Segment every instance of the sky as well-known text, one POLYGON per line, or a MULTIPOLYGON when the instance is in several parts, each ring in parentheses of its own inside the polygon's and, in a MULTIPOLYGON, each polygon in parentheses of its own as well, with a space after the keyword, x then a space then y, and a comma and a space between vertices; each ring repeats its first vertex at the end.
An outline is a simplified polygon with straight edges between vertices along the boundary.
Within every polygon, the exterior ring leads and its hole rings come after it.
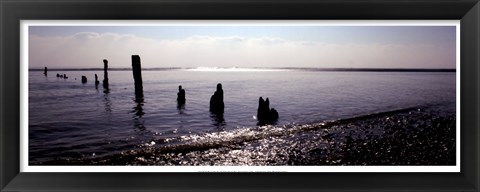
POLYGON ((131 55, 140 55, 142 68, 183 67, 305 67, 330 68, 446 68, 451 69, 456 67, 456 26, 257 26, 243 26, 29 26, 28 43, 29 68, 103 68, 103 59, 108 59, 110 68, 131 68, 131 55))

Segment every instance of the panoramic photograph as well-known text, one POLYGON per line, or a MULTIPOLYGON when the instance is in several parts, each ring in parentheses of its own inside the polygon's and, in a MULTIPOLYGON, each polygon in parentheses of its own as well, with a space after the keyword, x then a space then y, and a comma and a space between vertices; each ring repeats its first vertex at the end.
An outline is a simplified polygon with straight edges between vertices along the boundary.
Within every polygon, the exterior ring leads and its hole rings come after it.
POLYGON ((216 25, 192 25, 32 25, 28 26, 28 166, 68 165, 137 166, 355 166, 373 165, 390 166, 432 165, 455 166, 457 162, 457 83, 457 26, 453 25, 364 25, 216 25))

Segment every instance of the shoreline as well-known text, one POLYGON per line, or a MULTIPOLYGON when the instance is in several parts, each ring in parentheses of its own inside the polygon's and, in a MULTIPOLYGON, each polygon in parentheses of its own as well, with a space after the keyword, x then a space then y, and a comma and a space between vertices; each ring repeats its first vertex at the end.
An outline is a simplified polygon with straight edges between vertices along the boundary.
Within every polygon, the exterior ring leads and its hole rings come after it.
MULTIPOLYGON (((142 71, 161 71, 184 70, 190 70, 203 69, 220 70, 240 70, 244 69, 259 70, 270 70, 293 71, 298 71, 321 72, 456 72, 456 69, 438 68, 319 68, 297 67, 276 67, 272 68, 256 67, 236 68, 238 67, 164 67, 162 68, 142 68, 142 71)), ((103 71, 103 68, 49 68, 48 71, 103 71)), ((109 68, 108 71, 131 71, 131 68, 109 68)), ((27 71, 44 71, 44 68, 32 68, 27 71)))
MULTIPOLYGON (((241 132, 237 137, 227 138, 220 134, 204 137, 199 140, 194 139, 184 140, 182 144, 163 147, 151 147, 123 152, 103 157, 91 158, 84 158, 72 160, 60 159, 44 162, 36 165, 201 165, 266 165, 270 166, 289 165, 455 165, 456 156, 455 125, 455 114, 441 114, 433 110, 425 110, 417 108, 403 109, 309 125, 301 125, 295 129, 276 129, 272 127, 258 127, 246 133, 241 132)), ((225 133, 230 135, 236 133, 225 133)))

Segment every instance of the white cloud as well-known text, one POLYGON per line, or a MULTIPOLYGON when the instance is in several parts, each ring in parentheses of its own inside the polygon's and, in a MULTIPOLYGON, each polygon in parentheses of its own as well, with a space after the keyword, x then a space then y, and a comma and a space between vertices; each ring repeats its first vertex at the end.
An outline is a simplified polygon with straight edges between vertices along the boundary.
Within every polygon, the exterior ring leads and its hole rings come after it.
POLYGON ((127 35, 111 33, 102 33, 84 32, 65 37, 49 37, 29 35, 29 64, 31 68, 41 68, 45 66, 53 68, 82 67, 103 67, 102 60, 107 58, 111 67, 131 67, 131 55, 140 55, 142 60, 142 67, 148 68, 153 67, 231 67, 235 66, 240 67, 370 67, 425 68, 451 68, 455 66, 455 47, 443 47, 425 44, 338 44, 330 43, 291 41, 274 37, 267 37, 249 38, 237 36, 225 36, 221 37, 209 36, 192 36, 177 40, 162 40, 145 38, 133 35, 127 35))

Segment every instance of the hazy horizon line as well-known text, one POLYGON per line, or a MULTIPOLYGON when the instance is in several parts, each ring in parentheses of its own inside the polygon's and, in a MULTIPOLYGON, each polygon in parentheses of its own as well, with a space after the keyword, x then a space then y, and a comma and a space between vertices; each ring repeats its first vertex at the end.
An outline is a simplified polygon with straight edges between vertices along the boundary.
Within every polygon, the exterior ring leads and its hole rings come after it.
MULTIPOLYGON (((456 72, 456 68, 332 68, 310 67, 157 67, 153 68, 142 68, 142 70, 149 71, 157 71, 180 70, 203 69, 251 69, 266 70, 270 69, 283 70, 312 71, 354 71, 387 72, 456 72)), ((48 68, 48 71, 103 71, 103 68, 48 68)), ((126 71, 131 70, 131 68, 109 68, 108 71, 126 71)), ((43 71, 45 68, 29 68, 29 71, 43 71)))

